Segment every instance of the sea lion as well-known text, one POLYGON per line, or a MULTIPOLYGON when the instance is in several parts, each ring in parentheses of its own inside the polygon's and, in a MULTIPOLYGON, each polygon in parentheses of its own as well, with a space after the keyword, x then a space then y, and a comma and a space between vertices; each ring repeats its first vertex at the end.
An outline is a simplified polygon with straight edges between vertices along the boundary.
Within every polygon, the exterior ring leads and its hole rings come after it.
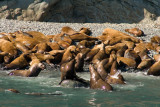
POLYGON ((125 84, 125 82, 123 81, 125 81, 123 77, 117 69, 117 63, 118 62, 114 61, 111 67, 111 69, 109 75, 107 77, 106 81, 110 84, 125 84))
POLYGON ((6 62, 5 61, 5 56, 9 55, 9 53, 5 52, 0 52, 0 63, 6 62))
POLYGON ((151 39, 151 43, 156 43, 160 44, 160 36, 156 35, 157 36, 153 36, 151 39))
POLYGON ((83 33, 76 33, 68 36, 74 41, 78 41, 87 40, 99 40, 95 37, 89 36, 83 33))
POLYGON ((41 61, 39 62, 47 61, 45 60, 50 60, 51 58, 51 60, 55 58, 51 55, 49 54, 47 54, 35 53, 34 55, 41 61))
POLYGON ((68 35, 72 35, 78 32, 75 31, 71 28, 67 26, 63 27, 62 26, 61 33, 63 33, 68 35))
POLYGON ((29 64, 30 59, 31 60, 28 53, 24 53, 22 54, 11 62, 10 64, 5 65, 4 69, 8 69, 6 70, 11 69, 22 69, 28 66, 29 64))
POLYGON ((79 42, 77 46, 79 48, 89 48, 95 45, 95 41, 93 40, 91 41, 83 40, 79 42))
POLYGON ((117 61, 120 66, 122 64, 127 66, 128 67, 135 68, 137 66, 136 61, 130 58, 118 57, 117 56, 117 61))
POLYGON ((105 82, 105 80, 108 75, 108 71, 109 73, 108 69, 106 70, 104 66, 104 65, 108 63, 109 59, 108 58, 104 59, 97 64, 97 71, 98 73, 105 82))
POLYGON ((126 58, 130 58, 136 61, 137 65, 141 62, 141 59, 139 55, 132 49, 127 49, 124 54, 125 59, 126 58))
POLYGON ((16 57, 18 53, 16 48, 13 44, 13 43, 3 39, 0 39, 0 51, 9 53, 11 55, 15 58, 16 57))
POLYGON ((38 76, 41 71, 41 70, 45 69, 45 65, 41 63, 37 63, 33 64, 32 66, 30 66, 29 70, 17 70, 11 71, 8 75, 12 76, 12 75, 16 76, 29 77, 34 77, 38 76))
POLYGON ((17 42, 13 42, 13 43, 17 49, 21 51, 22 53, 26 53, 30 51, 30 49, 26 46, 20 42, 18 40, 17 42))
POLYGON ((60 40, 57 42, 59 46, 63 49, 67 49, 71 44, 69 44, 69 43, 62 40, 60 40))
POLYGON ((14 93, 20 93, 18 90, 14 89, 8 89, 6 90, 14 93))
POLYGON ((135 43, 131 41, 122 41, 122 43, 125 43, 128 48, 129 49, 133 49, 135 47, 135 43))
POLYGON ((70 61, 62 64, 60 68, 61 74, 61 82, 59 83, 60 85, 63 81, 64 80, 73 80, 78 81, 84 84, 88 84, 87 81, 81 78, 80 78, 76 75, 75 68, 75 59, 73 59, 70 61))
POLYGON ((100 50, 99 50, 97 54, 93 57, 92 62, 94 64, 98 63, 105 58, 107 58, 107 54, 105 52, 105 45, 102 43, 96 46, 99 47, 100 50))
POLYGON ((93 89, 98 89, 108 91, 112 91, 113 89, 111 85, 106 82, 104 82, 100 76, 94 68, 93 65, 89 65, 90 77, 90 88, 93 89))
POLYGON ((54 42, 47 42, 47 45, 50 46, 51 49, 54 50, 60 50, 61 48, 58 43, 54 42))
POLYGON ((138 28, 133 28, 131 29, 125 29, 125 31, 134 35, 134 36, 138 36, 139 37, 143 35, 144 35, 143 31, 138 28))
POLYGON ((83 71, 84 61, 84 54, 80 53, 79 52, 75 58, 76 61, 75 66, 75 71, 78 72, 82 72, 83 71))
POLYGON ((91 32, 92 31, 88 28, 83 27, 81 28, 80 29, 79 33, 83 33, 89 35, 91 32))
POLYGON ((75 58, 76 54, 76 46, 72 45, 68 47, 64 53, 61 61, 61 64, 68 62, 74 58, 75 58))
POLYGON ((91 52, 88 52, 85 58, 85 61, 91 61, 95 55, 99 52, 100 49, 98 48, 94 48, 89 51, 91 52))
POLYGON ((137 67, 137 68, 141 70, 150 68, 152 66, 153 62, 153 60, 151 59, 143 59, 137 67))
POLYGON ((158 61, 159 62, 155 62, 149 69, 147 73, 147 75, 151 75, 158 76, 160 75, 160 62, 158 61))
POLYGON ((48 52, 52 50, 49 45, 45 42, 42 42, 38 44, 32 49, 33 52, 42 53, 42 54, 46 52, 48 52))
POLYGON ((148 48, 147 50, 146 45, 145 43, 140 43, 136 44, 136 46, 134 47, 134 51, 137 53, 139 53, 143 51, 144 52, 148 52, 148 48))

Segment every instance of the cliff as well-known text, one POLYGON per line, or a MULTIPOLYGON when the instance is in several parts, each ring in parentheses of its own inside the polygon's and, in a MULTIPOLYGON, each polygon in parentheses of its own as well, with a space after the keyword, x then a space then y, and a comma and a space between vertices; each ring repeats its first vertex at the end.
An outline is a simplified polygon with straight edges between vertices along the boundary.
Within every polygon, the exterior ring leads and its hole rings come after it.
POLYGON ((10 19, 25 20, 30 21, 28 20, 35 21, 64 22, 75 23, 73 22, 80 23, 86 22, 89 23, 103 23, 107 22, 114 23, 154 23, 152 22, 160 23, 160 0, 0 0, 0 18, 10 19))

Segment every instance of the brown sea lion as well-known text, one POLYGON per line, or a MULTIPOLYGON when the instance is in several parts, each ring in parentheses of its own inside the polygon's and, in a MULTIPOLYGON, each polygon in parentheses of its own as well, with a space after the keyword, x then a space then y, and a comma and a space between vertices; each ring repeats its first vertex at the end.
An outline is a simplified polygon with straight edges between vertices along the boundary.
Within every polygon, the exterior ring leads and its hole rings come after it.
POLYGON ((24 53, 22 54, 11 62, 12 63, 8 64, 3 68, 6 69, 21 69, 27 67, 29 64, 30 59, 31 60, 28 54, 29 53, 24 53))
POLYGON ((52 50, 49 45, 45 42, 42 42, 38 44, 32 49, 33 52, 42 53, 43 55, 44 52, 48 52, 52 50))
POLYGON ((85 58, 85 61, 91 61, 95 55, 99 52, 100 49, 98 48, 94 48, 89 51, 91 52, 88 52, 85 58))
POLYGON ((105 58, 107 58, 107 54, 105 52, 105 45, 102 43, 96 46, 99 47, 100 50, 99 50, 97 54, 93 57, 92 62, 94 64, 98 63, 105 58))
POLYGON ((21 43, 22 42, 16 41, 18 42, 13 42, 13 43, 17 49, 21 51, 23 53, 29 52, 30 50, 28 47, 21 43))
POLYGON ((93 65, 89 65, 90 77, 90 88, 93 89, 98 89, 108 91, 112 91, 113 89, 111 85, 106 82, 104 82, 100 76, 94 68, 93 65))
POLYGON ((61 84, 63 80, 73 80, 78 81, 85 84, 88 84, 87 81, 81 78, 80 78, 76 75, 75 68, 75 59, 73 59, 70 61, 62 64, 60 68, 61 74, 61 82, 58 84, 61 84))
POLYGON ((126 58, 130 58, 136 61, 137 64, 139 64, 141 60, 140 56, 132 49, 127 49, 124 54, 125 59, 126 58))
POLYGON ((125 29, 125 31, 134 35, 134 36, 138 36, 138 37, 143 35, 143 31, 138 28, 134 28, 130 29, 125 29))
POLYGON ((84 54, 80 53, 79 52, 75 58, 76 62, 75 63, 75 71, 78 72, 82 72, 83 71, 84 61, 84 54))
POLYGON ((35 53, 35 55, 40 61, 41 62, 51 59, 51 60, 55 58, 51 55, 49 54, 47 54, 35 53))
POLYGON ((0 51, 8 53, 14 57, 14 59, 17 55, 17 52, 18 54, 16 47, 13 45, 14 44, 6 40, 2 39, 0 39, 0 51))
POLYGON ((119 65, 123 64, 127 66, 128 67, 135 68, 136 66, 136 61, 130 58, 118 57, 117 56, 117 61, 119 65))
POLYGON ((20 93, 18 90, 14 89, 8 89, 6 90, 14 93, 20 93))
POLYGON ((107 75, 108 77, 108 71, 109 73, 108 69, 106 70, 104 66, 104 65, 108 63, 109 59, 108 58, 104 59, 97 64, 97 71, 98 73, 105 82, 107 75))
POLYGON ((160 75, 160 62, 158 61, 159 62, 155 62, 149 69, 147 73, 147 75, 151 75, 158 76, 160 75))
POLYGON ((79 42, 77 46, 79 48, 89 48, 95 45, 95 41, 93 40, 91 41, 83 40, 79 42))
POLYGON ((143 59, 137 67, 139 69, 144 70, 142 69, 147 69, 151 67, 153 63, 153 60, 151 59, 143 59))
POLYGON ((71 44, 69 44, 69 43, 62 40, 60 40, 57 42, 59 46, 63 49, 67 49, 71 44))
POLYGON ((84 27, 80 28, 80 29, 79 33, 83 33, 88 35, 92 32, 91 31, 89 28, 85 28, 84 27))
POLYGON ((68 47, 64 53, 61 61, 61 64, 65 63, 73 59, 74 57, 75 59, 76 53, 75 55, 76 51, 76 46, 72 45, 68 47))
POLYGON ((151 39, 151 43, 156 43, 160 44, 160 36, 156 35, 158 36, 153 36, 151 39))
POLYGON ((140 40, 136 38, 126 34, 126 33, 121 32, 110 28, 106 28, 106 30, 105 28, 102 35, 97 37, 98 39, 104 41, 108 40, 108 38, 115 38, 113 39, 117 38, 121 38, 121 40, 129 40, 133 42, 138 43, 140 42, 140 40))
POLYGON ((72 40, 76 41, 87 40, 99 40, 95 37, 89 36, 85 34, 81 33, 76 33, 74 34, 73 34, 69 36, 72 40))
POLYGON ((0 63, 6 62, 5 61, 5 56, 8 56, 10 54, 6 52, 0 52, 0 63))
POLYGON ((7 75, 13 76, 11 75, 17 76, 30 77, 34 77, 38 76, 42 69, 43 70, 45 67, 45 65, 41 63, 36 63, 32 65, 29 69, 30 70, 18 70, 12 71, 7 75))
POLYGON ((147 50, 146 45, 145 43, 140 43, 136 44, 136 45, 134 49, 135 52, 138 53, 143 52, 141 51, 145 52, 148 52, 148 48, 147 50))
POLYGON ((53 50, 60 50, 61 48, 58 43, 54 42, 47 42, 48 46, 51 46, 49 47, 53 50))
POLYGON ((76 31, 75 31, 71 28, 67 26, 63 27, 62 26, 61 33, 63 33, 69 35, 71 35, 77 33, 76 31))
POLYGON ((106 81, 110 84, 125 84, 125 82, 123 81, 125 81, 123 77, 117 69, 117 63, 118 62, 114 61, 111 67, 110 73, 107 78, 106 81))
POLYGON ((135 43, 131 41, 122 41, 122 43, 125 43, 127 45, 128 49, 133 49, 135 47, 135 43))

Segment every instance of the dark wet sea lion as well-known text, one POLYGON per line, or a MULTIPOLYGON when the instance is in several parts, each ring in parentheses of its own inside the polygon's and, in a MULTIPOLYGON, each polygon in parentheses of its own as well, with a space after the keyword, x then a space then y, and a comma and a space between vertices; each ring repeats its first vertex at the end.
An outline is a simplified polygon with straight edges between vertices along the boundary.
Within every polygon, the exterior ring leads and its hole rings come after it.
POLYGON ((125 82, 123 81, 125 81, 123 77, 120 73, 117 68, 117 63, 118 62, 114 61, 111 67, 110 73, 109 74, 106 80, 109 84, 125 84, 125 82))
POLYGON ((160 44, 160 36, 156 35, 158 36, 153 36, 151 39, 151 43, 156 43, 160 44))
POLYGON ((138 28, 134 28, 130 29, 125 29, 125 31, 134 35, 134 36, 138 36, 138 37, 143 35, 143 31, 138 28))
POLYGON ((94 68, 93 65, 89 65, 90 77, 90 88, 93 89, 98 89, 102 90, 109 91, 113 90, 112 86, 109 84, 103 81, 99 74, 97 72, 94 68))
POLYGON ((95 42, 94 40, 91 41, 83 40, 79 42, 77 46, 79 48, 89 48, 93 46, 94 46, 95 42))
POLYGON ((0 52, 0 63, 6 62, 5 61, 5 56, 8 56, 10 54, 6 52, 0 52))
POLYGON ((109 59, 107 58, 108 59, 104 59, 97 64, 97 71, 98 73, 105 82, 105 80, 108 75, 108 71, 109 73, 108 69, 106 70, 104 66, 104 65, 108 63, 109 59))
POLYGON ((18 90, 14 89, 8 89, 6 90, 14 93, 20 93, 18 90))
POLYGON ((78 53, 76 57, 75 58, 76 61, 75 66, 75 71, 78 72, 82 72, 83 71, 84 61, 84 55, 82 53, 78 53))
POLYGON ((39 75, 40 71, 44 69, 45 67, 45 65, 41 63, 36 63, 32 65, 29 69, 30 70, 17 70, 11 71, 8 75, 12 76, 12 75, 16 76, 29 77, 35 77, 39 75))
POLYGON ((63 81, 64 80, 73 80, 78 81, 84 84, 88 84, 87 81, 77 76, 75 70, 75 59, 73 59, 70 61, 62 64, 60 68, 61 74, 61 82, 59 83, 60 85, 63 81))

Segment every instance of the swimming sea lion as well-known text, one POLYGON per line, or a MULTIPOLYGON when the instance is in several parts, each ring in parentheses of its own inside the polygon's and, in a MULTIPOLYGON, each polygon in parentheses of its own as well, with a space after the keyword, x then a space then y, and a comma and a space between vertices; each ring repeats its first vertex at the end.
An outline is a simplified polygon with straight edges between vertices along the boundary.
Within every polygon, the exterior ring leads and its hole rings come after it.
POLYGON ((130 29, 125 29, 125 31, 134 35, 134 36, 138 36, 138 37, 143 35, 143 31, 138 28, 134 28, 130 29))
POLYGON ((30 70, 16 70, 12 71, 7 75, 13 76, 11 75, 17 76, 30 77, 35 77, 39 75, 40 71, 44 69, 45 67, 45 65, 41 63, 36 63, 32 65, 29 69, 30 70))
POLYGON ((109 91, 113 90, 112 86, 106 82, 104 82, 100 76, 94 68, 93 65, 89 65, 90 77, 90 88, 93 89, 98 89, 102 90, 109 91))

